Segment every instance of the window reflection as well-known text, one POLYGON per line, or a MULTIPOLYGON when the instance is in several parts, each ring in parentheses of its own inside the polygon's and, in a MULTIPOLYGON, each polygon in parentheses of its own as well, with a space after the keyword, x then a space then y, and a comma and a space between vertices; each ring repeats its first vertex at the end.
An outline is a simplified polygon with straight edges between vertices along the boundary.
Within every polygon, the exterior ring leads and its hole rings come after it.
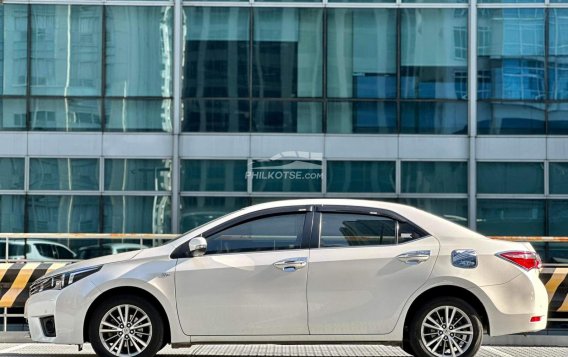
POLYGON ((162 234, 171 233, 171 196, 108 196, 103 199, 104 224, 103 227, 103 232, 114 233, 149 233, 162 234))
POLYGON ((182 122, 182 130, 186 132, 249 132, 250 126, 249 101, 243 100, 185 100, 183 103, 184 115, 182 122))
POLYGON ((327 192, 395 192, 395 162, 350 161, 327 161, 327 192))
POLYGON ((181 232, 184 232, 206 223, 221 216, 226 214, 251 205, 250 198, 246 197, 203 197, 181 197, 181 217, 180 222, 181 232))
POLYGON ((395 9, 330 9, 328 13, 327 42, 327 84, 329 97, 366 98, 392 98, 396 97, 396 17, 395 9))
POLYGON ((13 190, 17 189, 21 190, 24 189, 24 176, 25 172, 24 163, 24 158, 0 158, 0 190, 13 190))
POLYGON ((0 36, 0 95, 26 95, 27 75, 28 47, 28 5, 15 5, 7 4, 0 6, 0 27, 3 31, 3 35, 0 36))
POLYGON ((70 98, 59 98, 55 99, 41 98, 31 98, 31 130, 59 131, 96 131, 101 129, 101 115, 100 100, 96 99, 70 98))
POLYGON ((444 218, 454 223, 468 227, 468 199, 441 199, 419 198, 401 198, 398 202, 413 206, 444 218))
POLYGON ((119 6, 106 6, 106 95, 119 97, 138 96, 170 97, 172 93, 172 15, 173 9, 168 7, 119 6))
POLYGON ((212 8, 198 7, 185 8, 187 32, 185 42, 185 58, 184 96, 193 97, 249 97, 249 77, 248 73, 249 53, 249 22, 250 12, 248 8, 228 8, 216 7, 212 8))
POLYGON ((321 9, 298 8, 253 8, 255 27, 254 25, 253 60, 253 97, 319 97, 322 93, 322 25, 323 18, 321 9))
POLYGON ((467 10, 463 9, 402 9, 401 32, 401 94, 403 98, 434 98, 467 99, 467 30, 467 10))
POLYGON ((27 197, 27 209, 28 231, 32 233, 86 232, 87 233, 99 231, 99 196, 55 196, 35 195, 27 197))
POLYGON ((544 164, 532 162, 528 163, 516 162, 479 162, 477 165, 477 193, 484 193, 509 194, 544 194, 544 164))
POLYGON ((171 191, 171 168, 172 164, 171 160, 147 159, 105 159, 105 190, 112 191, 171 191))
POLYGON ((402 192, 409 193, 467 193, 468 175, 467 162, 402 162, 401 188, 402 192))
POLYGON ((36 158, 30 158, 30 190, 99 190, 99 159, 74 159, 36 158))
POLYGON ((541 236, 545 235, 545 220, 544 216, 545 200, 490 200, 482 199, 477 201, 477 230, 483 234, 490 235, 504 235, 541 236))
POLYGON ((549 81, 549 99, 568 99, 568 34, 566 30, 568 23, 568 9, 550 9, 548 18, 549 24, 549 67, 548 71, 549 81))
POLYGON ((544 100, 544 9, 510 9, 480 9, 478 16, 478 95, 480 99, 492 98, 506 99, 544 100))
POLYGON ((31 94, 36 95, 73 95, 96 96, 101 94, 101 65, 102 37, 101 33, 102 19, 102 6, 60 5, 31 5, 31 12, 31 94))
POLYGON ((322 110, 323 108, 322 103, 314 102, 299 102, 277 101, 253 101, 253 114, 252 131, 259 132, 309 133, 321 133, 323 117, 322 110))
MULTIPOLYGON (((25 196, 21 195, 14 195, 4 194, 0 196, 0 229, 4 232, 13 232, 15 233, 24 232, 24 220, 25 196)), ((0 251, 0 258, 4 255, 2 251, 0 251)))
POLYGON ((519 134, 523 135, 528 134, 544 134, 545 126, 545 117, 544 104, 527 102, 523 103, 519 102, 479 102, 477 113, 478 127, 477 125, 478 134, 519 134))
POLYGON ((397 129, 397 113, 396 102, 328 102, 327 123, 327 133, 370 133, 383 134, 396 133, 397 129))
POLYGON ((401 133, 416 134, 467 134, 468 122, 467 102, 401 102, 401 133))
POLYGON ((107 99, 105 102, 105 130, 120 132, 135 131, 146 132, 150 131, 161 132, 172 132, 172 100, 148 99, 139 100, 127 99, 107 99))
POLYGON ((182 160, 181 165, 181 187, 182 191, 247 191, 247 179, 246 175, 247 169, 247 160, 182 160))
POLYGON ((0 130, 26 130, 26 117, 27 113, 26 103, 26 99, 20 98, 15 99, 9 98, 0 99, 0 130))
POLYGON ((550 162, 549 166, 550 194, 568 194, 568 162, 550 162))

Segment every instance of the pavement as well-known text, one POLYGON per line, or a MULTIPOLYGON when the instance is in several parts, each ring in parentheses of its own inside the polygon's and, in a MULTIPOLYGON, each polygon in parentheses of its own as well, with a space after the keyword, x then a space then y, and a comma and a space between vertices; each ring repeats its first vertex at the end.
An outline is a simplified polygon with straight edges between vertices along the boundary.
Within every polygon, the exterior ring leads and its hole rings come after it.
MULTIPOLYGON (((189 348, 173 349, 167 346, 158 355, 162 357, 171 356, 205 356, 209 357, 228 356, 258 357, 263 356, 271 357, 282 356, 328 357, 359 356, 364 357, 368 356, 387 357, 410 356, 397 347, 380 345, 194 345, 189 348)), ((22 343, 0 343, 0 356, 21 357, 51 357, 96 356, 88 343, 85 345, 83 351, 79 352, 77 346, 67 346, 44 344, 22 343)), ((476 357, 568 357, 568 347, 537 347, 483 346, 476 357)))

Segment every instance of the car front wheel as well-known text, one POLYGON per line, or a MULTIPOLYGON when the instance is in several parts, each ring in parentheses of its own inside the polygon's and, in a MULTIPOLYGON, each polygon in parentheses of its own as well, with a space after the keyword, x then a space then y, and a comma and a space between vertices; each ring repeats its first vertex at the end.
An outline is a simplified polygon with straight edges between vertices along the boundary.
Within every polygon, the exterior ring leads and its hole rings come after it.
POLYGON ((416 356, 433 357, 443 357, 447 356, 458 357, 474 357, 481 345, 483 329, 480 317, 474 308, 462 299, 456 298, 439 298, 426 303, 416 313, 409 326, 409 345, 416 356))
POLYGON ((163 346, 164 332, 163 321, 159 312, 147 301, 139 297, 126 295, 104 301, 96 308, 89 323, 89 339, 94 350, 99 356, 108 357, 136 356, 141 357, 153 357, 163 346))

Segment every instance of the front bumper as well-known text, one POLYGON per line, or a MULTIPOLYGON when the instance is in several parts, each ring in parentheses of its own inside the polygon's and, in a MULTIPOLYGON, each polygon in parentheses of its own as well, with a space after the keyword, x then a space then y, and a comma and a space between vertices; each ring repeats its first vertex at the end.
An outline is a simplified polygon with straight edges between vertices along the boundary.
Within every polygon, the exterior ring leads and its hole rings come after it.
POLYGON ((45 343, 70 344, 80 344, 84 343, 83 333, 85 316, 89 307, 94 299, 92 296, 97 294, 90 294, 97 288, 87 279, 83 279, 61 290, 50 290, 41 292, 33 295, 27 300, 24 313, 29 325, 30 334, 33 341, 45 343), (55 321, 55 337, 48 337, 44 330, 41 319, 49 316, 53 316, 55 321))
POLYGON ((489 299, 490 303, 485 305, 488 313, 490 331, 489 332, 491 336, 497 336, 540 331, 546 328, 548 309, 548 295, 546 289, 534 271, 521 274, 506 284, 486 286, 480 288, 489 299), (531 322, 531 317, 541 317, 541 320, 537 322, 531 322))

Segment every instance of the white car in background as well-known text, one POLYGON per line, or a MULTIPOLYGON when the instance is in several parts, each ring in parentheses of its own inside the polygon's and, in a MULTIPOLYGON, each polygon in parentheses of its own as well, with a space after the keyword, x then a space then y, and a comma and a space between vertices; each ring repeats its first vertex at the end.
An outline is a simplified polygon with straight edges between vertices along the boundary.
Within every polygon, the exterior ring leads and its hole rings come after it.
POLYGON ((396 342, 417 356, 473 356, 479 349, 484 331, 493 336, 541 330, 545 328, 548 303, 547 293, 539 278, 540 259, 529 244, 492 240, 453 223, 409 206, 373 201, 332 199, 315 199, 272 202, 249 207, 222 217, 189 232, 163 246, 80 262, 54 272, 32 284, 25 311, 33 341, 80 345, 89 341, 99 356, 153 356, 169 342, 175 347, 207 343, 321 343, 396 342))
MULTIPOLYGON (((71 260, 76 259, 76 255, 73 251, 63 244, 56 242, 46 240, 30 239, 13 239, 8 242, 7 260, 21 260, 40 261, 63 260, 71 260)), ((0 242, 0 256, 6 256, 6 244, 4 240, 3 242, 0 242)))
POLYGON ((148 248, 147 246, 139 244, 131 243, 106 243, 104 244, 87 246, 85 247, 81 247, 78 251, 78 259, 90 259, 103 256, 110 255, 118 254, 128 252, 135 251, 148 248))

